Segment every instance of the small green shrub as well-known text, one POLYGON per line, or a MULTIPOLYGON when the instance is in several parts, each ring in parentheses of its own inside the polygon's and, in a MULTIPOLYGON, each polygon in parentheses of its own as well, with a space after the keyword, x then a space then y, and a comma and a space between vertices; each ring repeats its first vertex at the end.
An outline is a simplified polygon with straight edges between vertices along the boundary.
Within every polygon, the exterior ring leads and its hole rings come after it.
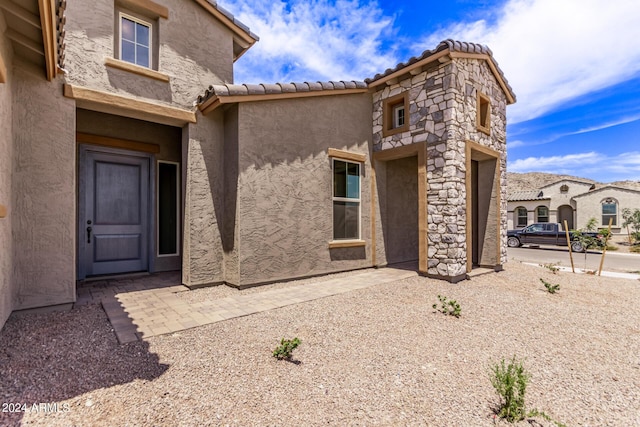
POLYGON ((565 425, 553 419, 544 412, 537 409, 533 409, 528 412, 526 411, 525 400, 526 389, 530 379, 530 375, 526 372, 522 361, 517 361, 515 354, 507 366, 504 359, 491 367, 490 378, 493 386, 500 398, 500 405, 496 410, 496 414, 500 417, 512 423, 523 420, 530 417, 541 417, 546 420, 553 423, 558 427, 566 427, 565 425))
POLYGON ((461 314, 461 308, 459 303, 455 300, 448 300, 446 296, 437 295, 440 302, 440 308, 438 308, 438 304, 433 304, 432 308, 444 314, 453 316, 459 318, 461 314))
POLYGON ((273 352, 273 356, 280 360, 284 359, 291 360, 292 356, 292 351, 296 348, 301 344, 301 340, 297 337, 292 340, 288 340, 284 338, 281 339, 280 345, 275 348, 273 352))
POLYGON ((558 284, 552 284, 548 282, 541 278, 540 279, 541 283, 542 282, 549 293, 554 294, 560 289, 560 285, 558 284))
POLYGON ((521 361, 517 361, 515 355, 507 365, 503 358, 498 364, 491 367, 491 382, 496 392, 500 398, 500 405, 496 412, 498 416, 505 419, 510 422, 516 422, 524 419, 526 415, 525 404, 525 398, 526 388, 530 378, 521 361))
POLYGON ((541 266, 547 269, 553 273, 553 274, 557 274, 557 273, 560 269, 557 263, 550 263, 546 264, 541 264, 541 266))

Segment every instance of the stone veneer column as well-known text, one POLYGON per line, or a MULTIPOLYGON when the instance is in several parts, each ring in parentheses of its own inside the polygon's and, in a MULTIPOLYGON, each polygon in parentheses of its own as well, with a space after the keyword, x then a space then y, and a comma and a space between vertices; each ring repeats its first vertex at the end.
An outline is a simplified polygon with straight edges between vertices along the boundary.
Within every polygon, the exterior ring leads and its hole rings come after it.
POLYGON ((506 98, 491 71, 484 60, 458 58, 446 63, 429 69, 376 92, 373 97, 373 111, 374 151, 381 151, 426 141, 427 147, 427 179, 428 275, 456 281, 465 277, 467 267, 466 158, 466 145, 470 140, 500 153, 501 223, 502 229, 501 262, 506 262, 506 119, 506 98), (383 137, 383 100, 409 90, 409 131, 383 137), (479 131, 476 126, 477 90, 491 98, 491 136, 479 131))

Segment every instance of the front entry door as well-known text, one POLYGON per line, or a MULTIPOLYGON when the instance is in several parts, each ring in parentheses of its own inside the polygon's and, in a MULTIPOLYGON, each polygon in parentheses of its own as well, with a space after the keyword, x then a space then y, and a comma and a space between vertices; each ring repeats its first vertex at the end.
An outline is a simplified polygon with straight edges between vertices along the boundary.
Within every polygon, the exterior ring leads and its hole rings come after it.
POLYGON ((148 270, 149 233, 149 176, 150 160, 147 155, 121 150, 103 150, 92 147, 81 147, 80 164, 79 231, 79 279, 90 276, 142 271, 148 270))

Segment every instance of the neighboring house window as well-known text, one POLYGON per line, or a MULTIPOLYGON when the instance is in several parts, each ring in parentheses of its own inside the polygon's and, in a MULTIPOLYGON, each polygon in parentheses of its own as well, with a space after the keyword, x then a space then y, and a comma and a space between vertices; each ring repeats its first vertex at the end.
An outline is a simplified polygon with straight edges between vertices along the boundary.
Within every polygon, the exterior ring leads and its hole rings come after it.
POLYGON ((608 226, 611 218, 612 220, 612 225, 615 226, 617 225, 617 202, 613 199, 608 198, 602 201, 602 226, 608 226))
POLYGON ((151 68, 152 60, 152 23, 143 20, 121 12, 120 15, 120 44, 119 42, 120 59, 144 67, 151 68))
POLYGON ((388 98, 383 101, 383 136, 389 136, 401 132, 408 131, 409 127, 407 116, 409 108, 408 105, 408 93, 406 91, 398 95, 388 98))
POLYGON ((490 98, 482 93, 478 91, 477 96, 477 129, 487 134, 490 134, 490 119, 491 115, 490 98))
POLYGON ((564 194, 565 193, 567 193, 569 189, 568 185, 565 184, 560 187, 560 192, 564 194))
POLYGON ((360 174, 361 164, 337 159, 333 159, 333 239, 336 240, 354 240, 360 238, 360 174))
POLYGON ((516 221, 517 227, 524 227, 527 225, 528 221, 528 212, 526 208, 524 207, 518 207, 516 210, 516 221))
POLYGON ((541 223, 545 223, 549 221, 549 211, 547 207, 543 206, 540 206, 536 208, 536 210, 537 222, 541 223))

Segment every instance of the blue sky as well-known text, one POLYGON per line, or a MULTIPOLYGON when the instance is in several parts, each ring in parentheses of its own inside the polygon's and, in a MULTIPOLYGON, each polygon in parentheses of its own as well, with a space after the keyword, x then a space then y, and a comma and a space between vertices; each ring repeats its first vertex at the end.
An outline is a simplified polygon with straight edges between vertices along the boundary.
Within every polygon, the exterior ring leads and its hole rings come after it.
POLYGON ((261 38, 235 65, 235 83, 244 83, 334 80, 363 80, 436 46, 440 41, 449 38, 489 45, 517 96, 519 102, 508 107, 508 170, 514 172, 535 171, 568 174, 605 182, 640 179, 640 0, 411 0, 398 1, 318 0, 221 0, 220 4, 230 11, 261 38))

